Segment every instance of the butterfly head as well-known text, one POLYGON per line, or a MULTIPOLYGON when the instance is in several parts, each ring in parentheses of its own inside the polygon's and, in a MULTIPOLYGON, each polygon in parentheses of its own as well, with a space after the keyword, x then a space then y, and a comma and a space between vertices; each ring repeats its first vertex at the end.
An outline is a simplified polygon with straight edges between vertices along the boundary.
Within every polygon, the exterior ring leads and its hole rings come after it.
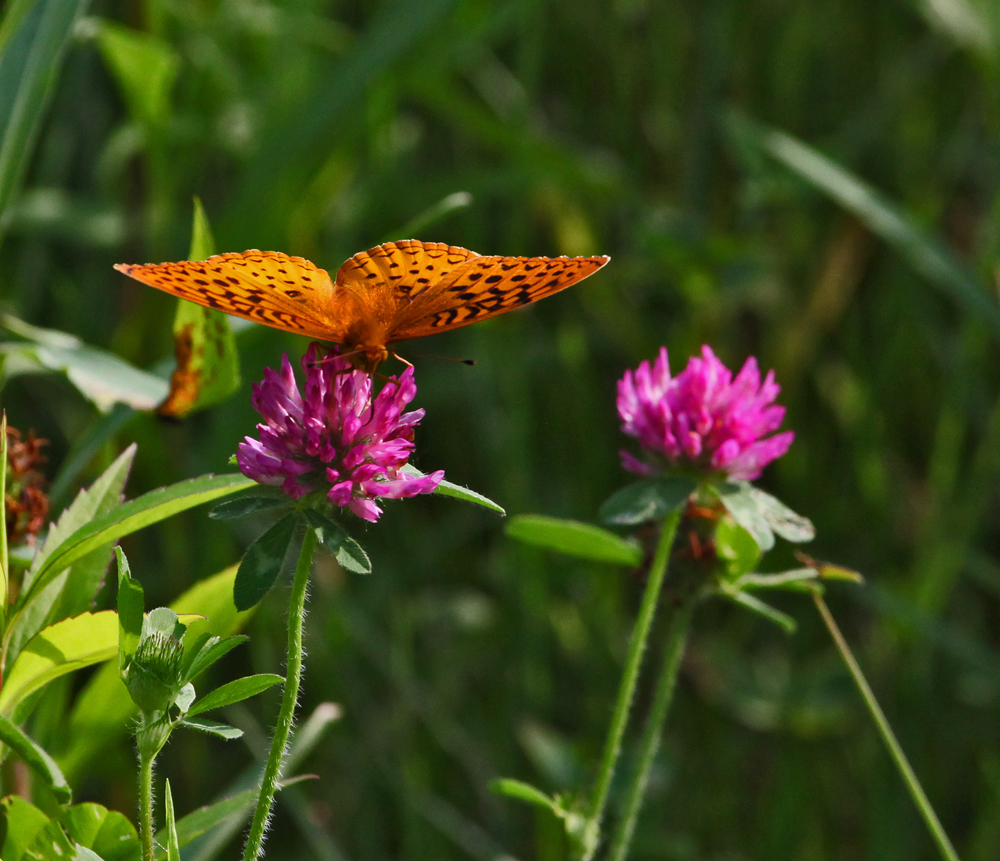
POLYGON ((370 375, 374 374, 379 365, 389 357, 390 353, 385 345, 376 344, 362 345, 345 345, 346 351, 339 355, 348 360, 355 369, 363 371, 370 375))

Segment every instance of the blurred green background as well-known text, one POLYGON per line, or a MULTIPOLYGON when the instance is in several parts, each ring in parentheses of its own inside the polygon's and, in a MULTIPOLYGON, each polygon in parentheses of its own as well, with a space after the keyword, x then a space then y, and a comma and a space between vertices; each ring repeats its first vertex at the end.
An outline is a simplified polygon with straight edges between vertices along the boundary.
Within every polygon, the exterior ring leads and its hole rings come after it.
MULTIPOLYGON (((9 65, 0 64, 2 309, 36 325, 66 331, 148 369, 170 356, 174 300, 112 271, 112 263, 183 259, 189 249, 193 195, 203 199, 220 252, 256 247, 302 255, 333 272, 347 256, 387 239, 415 237, 502 255, 611 254, 611 264, 583 284, 528 309, 413 345, 412 349, 477 360, 474 368, 417 358, 418 464, 492 497, 508 510, 595 520, 598 504, 628 479, 619 466, 614 380, 665 343, 676 371, 706 342, 733 368, 751 354, 776 371, 796 443, 761 484, 817 524, 811 554, 861 570, 868 585, 833 587, 832 604, 963 860, 1000 858, 1000 535, 995 492, 1000 464, 1000 310, 996 303, 1000 177, 1000 8, 986 0, 787 1, 389 0, 362 2, 215 0, 7 0, 0 48, 23 15, 64 15, 69 39, 60 66, 48 54, 35 95, 16 103, 9 65), (19 148, 11 133, 32 109, 19 148)), ((276 812, 268 858, 362 859, 563 859, 556 821, 487 791, 491 777, 514 776, 555 792, 585 788, 593 778, 642 581, 640 573, 563 560, 508 540, 496 515, 437 496, 390 505, 378 525, 352 524, 377 573, 347 577, 331 562, 317 567, 309 610, 303 715, 325 700, 340 703, 344 715, 302 767, 319 775, 276 812)), ((793 638, 730 605, 710 604, 700 612, 634 848, 635 860, 930 859, 936 855, 808 599, 783 598, 780 606, 801 622, 793 638)), ((301 356, 306 340, 255 326, 238 333, 244 388, 228 402, 174 425, 140 414, 98 452, 81 479, 88 481, 130 441, 140 443, 129 495, 226 466, 239 440, 254 428, 249 386, 284 353, 301 356)), ((212 523, 199 508, 123 542, 150 601, 163 603, 237 559, 262 522, 212 523)), ((14 376, 2 390, 10 423, 49 438, 49 476, 99 415, 61 375, 14 376)), ((182 814, 212 799, 253 760, 246 745, 178 734, 160 760, 182 814)), ((223 672, 280 671, 286 590, 269 595, 223 672)), ((126 742, 88 766, 78 796, 134 811, 134 755, 126 742)), ((255 753, 276 712, 277 694, 227 717, 244 727, 255 753)), ((60 708, 55 700, 32 732, 58 741, 60 708)), ((781 546, 765 560, 773 571, 793 561, 781 546)))

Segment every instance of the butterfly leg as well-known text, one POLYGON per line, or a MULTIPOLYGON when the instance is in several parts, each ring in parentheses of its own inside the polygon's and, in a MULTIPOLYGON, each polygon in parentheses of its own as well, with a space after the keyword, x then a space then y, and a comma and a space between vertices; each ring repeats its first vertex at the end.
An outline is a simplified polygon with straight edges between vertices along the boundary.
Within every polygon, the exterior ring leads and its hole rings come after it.
MULTIPOLYGON (((334 352, 325 345, 321 345, 325 349, 329 350, 325 356, 312 362, 310 366, 313 367, 331 362, 339 358, 349 358, 365 352, 361 349, 358 349, 345 353, 334 352)), ((349 372, 355 369, 353 366, 343 371, 338 371, 338 373, 349 372)), ((320 342, 313 342, 318 344, 320 342)))
POLYGON ((413 364, 398 354, 394 351, 389 351, 390 355, 408 367, 413 368, 413 364))

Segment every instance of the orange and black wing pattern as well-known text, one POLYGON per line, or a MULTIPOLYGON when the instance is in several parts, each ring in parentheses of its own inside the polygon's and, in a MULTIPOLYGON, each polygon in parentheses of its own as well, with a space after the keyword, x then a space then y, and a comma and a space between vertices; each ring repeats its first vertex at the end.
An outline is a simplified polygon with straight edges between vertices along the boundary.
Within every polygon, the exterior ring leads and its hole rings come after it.
POLYGON ((537 301, 577 283, 603 267, 610 259, 605 256, 567 258, 478 256, 451 271, 436 284, 424 290, 410 303, 400 308, 390 330, 391 341, 420 337, 478 322, 537 301))
MULTIPOLYGON (((116 269, 148 285, 189 301, 279 329, 325 340, 340 341, 350 322, 343 319, 344 315, 331 314, 333 287, 329 274, 303 258, 252 249, 241 253, 229 253, 213 256, 204 261, 137 265, 117 264, 116 269)), ((354 302, 348 301, 344 310, 354 311, 354 302)))

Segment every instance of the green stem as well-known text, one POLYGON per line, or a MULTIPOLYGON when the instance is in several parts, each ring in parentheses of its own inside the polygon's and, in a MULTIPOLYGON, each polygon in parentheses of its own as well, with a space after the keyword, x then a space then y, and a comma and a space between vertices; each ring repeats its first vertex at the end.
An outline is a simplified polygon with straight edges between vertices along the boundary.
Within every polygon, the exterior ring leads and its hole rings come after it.
POLYGON ((641 743, 639 764, 628 791, 624 815, 616 830, 609 856, 610 861, 622 861, 626 858, 635 826, 643 801, 649 774, 659 746, 662 730, 670 707, 687 641, 689 628, 695 605, 695 598, 690 598, 675 611, 665 652, 663 670, 656 689, 652 708, 647 720, 641 743))
POLYGON ((583 861, 591 861, 598 847, 601 823, 611 783, 620 753, 621 744, 635 691, 638 675, 681 514, 679 509, 670 513, 664 520, 658 545, 649 573, 637 620, 630 639, 626 661, 604 750, 584 839, 583 861))
POLYGON ((152 803, 153 796, 152 783, 154 756, 147 756, 140 752, 139 756, 140 760, 140 822, 141 826, 143 861, 154 861, 154 837, 152 803))
POLYGON ((283 763, 298 696, 303 656, 302 635, 306 593, 311 565, 317 542, 316 533, 313 528, 306 528, 296 568, 289 606, 289 624, 286 675, 282 702, 268 759, 263 776, 258 800, 242 861, 256 861, 261 855, 264 836, 283 763))
POLYGON ((814 591, 813 598, 818 610, 855 682, 873 718, 887 748, 942 856, 947 861, 959 861, 957 854, 932 807, 861 670, 822 596, 814 591))

